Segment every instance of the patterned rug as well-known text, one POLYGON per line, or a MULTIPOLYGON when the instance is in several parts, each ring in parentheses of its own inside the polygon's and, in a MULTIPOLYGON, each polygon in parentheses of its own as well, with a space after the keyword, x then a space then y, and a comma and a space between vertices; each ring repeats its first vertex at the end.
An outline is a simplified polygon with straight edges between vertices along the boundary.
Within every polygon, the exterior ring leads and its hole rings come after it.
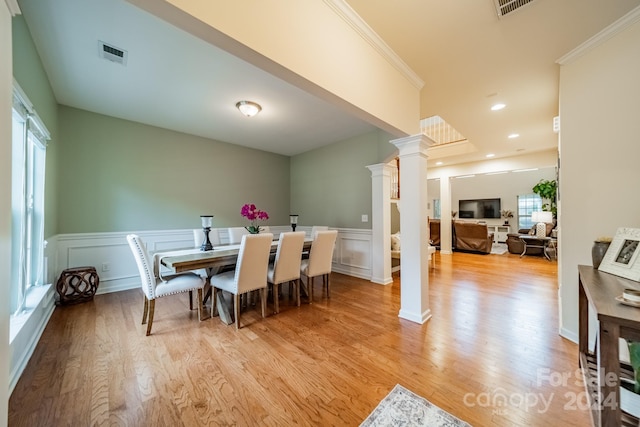
POLYGON ((436 406, 425 399, 397 384, 391 392, 384 398, 367 418, 362 422, 361 427, 403 426, 408 427, 418 426, 431 427, 472 427, 468 424, 436 406))
POLYGON ((507 252, 508 248, 506 244, 504 243, 492 243, 492 248, 490 253, 493 254, 501 255, 507 252))

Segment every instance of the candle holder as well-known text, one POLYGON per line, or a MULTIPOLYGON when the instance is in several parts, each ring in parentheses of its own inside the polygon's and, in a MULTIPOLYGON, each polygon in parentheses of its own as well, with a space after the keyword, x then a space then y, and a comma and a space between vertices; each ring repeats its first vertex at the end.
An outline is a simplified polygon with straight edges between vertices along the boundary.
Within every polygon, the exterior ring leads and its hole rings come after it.
POLYGON ((290 214, 290 224, 292 228, 292 231, 295 232, 297 224, 298 219, 298 215, 296 214, 290 214))
POLYGON ((210 229, 211 231, 212 221, 213 215, 201 215, 201 219, 203 230, 204 237, 202 245, 200 248, 201 251, 209 251, 213 249, 213 247, 209 237, 210 229))

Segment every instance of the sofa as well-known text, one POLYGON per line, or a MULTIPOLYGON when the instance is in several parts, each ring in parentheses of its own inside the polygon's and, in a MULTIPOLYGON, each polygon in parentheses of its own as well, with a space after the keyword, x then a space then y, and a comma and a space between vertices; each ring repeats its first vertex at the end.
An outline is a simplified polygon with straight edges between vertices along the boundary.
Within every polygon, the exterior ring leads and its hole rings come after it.
MULTIPOLYGON (((401 258, 401 245, 400 232, 391 235, 391 249, 392 267, 399 266, 399 261, 401 258)), ((435 268, 435 258, 434 256, 436 249, 434 246, 430 245, 428 247, 428 259, 430 262, 432 268, 435 268)))
MULTIPOLYGON (((508 233, 506 242, 509 253, 521 255, 524 250, 524 244, 520 238, 521 235, 525 235, 532 236, 536 234, 535 225, 530 229, 519 229, 517 233, 508 233)), ((538 241, 533 240, 527 248, 526 255, 543 255, 543 251, 542 247, 544 242, 542 240, 538 241)), ((552 224, 546 224, 546 236, 549 237, 553 231, 554 225, 552 224)))
POLYGON ((486 223, 471 222, 465 221, 453 221, 453 233, 454 249, 458 251, 467 251, 485 254, 489 254, 491 251, 494 237, 493 233, 489 233, 488 227, 486 223))
POLYGON ((441 240, 440 239, 440 219, 429 219, 429 224, 430 238, 429 236, 431 246, 438 247, 439 249, 441 240))

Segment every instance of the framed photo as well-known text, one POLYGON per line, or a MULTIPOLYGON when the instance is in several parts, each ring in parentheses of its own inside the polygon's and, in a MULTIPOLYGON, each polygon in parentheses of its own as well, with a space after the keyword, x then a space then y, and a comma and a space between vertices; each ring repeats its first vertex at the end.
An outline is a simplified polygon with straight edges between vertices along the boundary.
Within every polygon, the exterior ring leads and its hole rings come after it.
POLYGON ((602 271, 636 281, 640 281, 640 262, 638 259, 640 252, 640 229, 628 228, 619 228, 616 233, 599 267, 599 271, 602 271))

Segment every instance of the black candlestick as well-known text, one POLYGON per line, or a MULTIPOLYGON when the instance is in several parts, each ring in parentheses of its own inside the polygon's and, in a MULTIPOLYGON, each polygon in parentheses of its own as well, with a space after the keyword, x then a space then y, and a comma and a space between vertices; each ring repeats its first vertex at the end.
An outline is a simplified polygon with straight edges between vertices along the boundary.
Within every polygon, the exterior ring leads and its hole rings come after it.
POLYGON ((203 228, 203 231, 205 238, 202 245, 200 249, 202 251, 209 251, 213 249, 212 244, 210 240, 209 235, 211 229, 210 227, 207 227, 203 228))

